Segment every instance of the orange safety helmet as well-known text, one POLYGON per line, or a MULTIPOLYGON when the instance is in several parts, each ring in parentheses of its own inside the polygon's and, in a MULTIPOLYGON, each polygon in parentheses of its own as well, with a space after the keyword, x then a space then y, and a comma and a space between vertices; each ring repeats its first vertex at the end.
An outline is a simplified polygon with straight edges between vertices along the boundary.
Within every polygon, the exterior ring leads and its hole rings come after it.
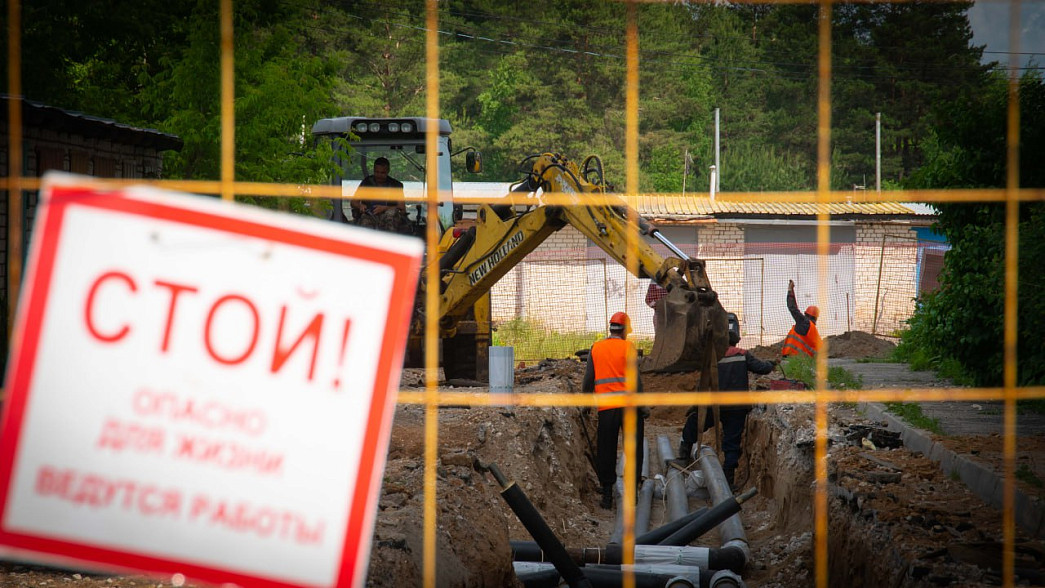
POLYGON ((611 316, 610 320, 611 330, 614 325, 619 325, 623 327, 626 333, 631 331, 630 324, 630 320, 627 314, 623 312, 616 312, 611 316))
POLYGON ((819 310, 817 306, 813 305, 809 305, 805 311, 805 314, 810 316, 814 318, 818 318, 819 314, 819 310))

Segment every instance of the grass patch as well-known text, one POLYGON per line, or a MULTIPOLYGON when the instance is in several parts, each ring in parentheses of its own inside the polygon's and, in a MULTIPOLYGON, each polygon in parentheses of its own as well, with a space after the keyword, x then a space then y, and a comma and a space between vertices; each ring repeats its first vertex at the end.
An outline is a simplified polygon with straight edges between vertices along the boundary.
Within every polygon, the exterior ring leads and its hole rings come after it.
POLYGON ((912 370, 919 371, 933 371, 940 377, 949 379, 956 384, 962 386, 973 386, 974 382, 959 362, 955 359, 930 354, 925 347, 906 340, 902 340, 892 351, 888 359, 890 362, 907 363, 912 370))
POLYGON ((1017 414, 1045 414, 1045 398, 1040 398, 1038 399, 1017 400, 1017 414))
MULTIPOLYGON (((811 389, 815 388, 816 380, 816 364, 814 358, 804 355, 796 355, 787 357, 782 364, 783 371, 787 378, 801 380, 811 389)), ((827 388, 839 390, 864 388, 862 378, 853 374, 843 367, 828 367, 827 382, 827 388)))
POLYGON ((974 382, 960 363, 955 359, 949 358, 939 361, 935 368, 937 375, 941 377, 949 379, 956 384, 962 386, 973 386, 974 382))
POLYGON ((918 428, 942 435, 944 434, 938 419, 925 415, 920 405, 913 403, 887 402, 885 404, 888 411, 896 415, 908 423, 918 428))
MULTIPOLYGON (((492 344, 496 346, 509 346, 514 348, 513 354, 516 361, 531 361, 549 358, 558 359, 575 357, 576 351, 589 349, 593 343, 608 336, 607 332, 565 332, 549 330, 536 321, 524 319, 514 319, 497 325, 492 335, 492 344)), ((653 340, 635 338, 631 339, 641 353, 648 355, 652 349, 653 340)))
POLYGON ((1036 489, 1039 498, 1045 498, 1045 483, 1031 471, 1028 465, 1024 463, 1019 466, 1015 473, 1015 478, 1036 489))
POLYGON ((1015 473, 1015 478, 1039 489, 1045 488, 1045 483, 1032 472, 1027 464, 1021 464, 1015 473))
POLYGON ((912 345, 901 341, 901 344, 894 348, 890 354, 889 359, 901 363, 907 363, 912 370, 918 371, 933 370, 933 359, 924 349, 916 348, 912 345))
POLYGON ((961 480, 959 472, 955 469, 951 469, 949 476, 951 480, 956 482, 960 482, 961 480))
POLYGON ((858 358, 854 361, 857 363, 905 363, 891 355, 890 355, 886 357, 874 357, 858 358))

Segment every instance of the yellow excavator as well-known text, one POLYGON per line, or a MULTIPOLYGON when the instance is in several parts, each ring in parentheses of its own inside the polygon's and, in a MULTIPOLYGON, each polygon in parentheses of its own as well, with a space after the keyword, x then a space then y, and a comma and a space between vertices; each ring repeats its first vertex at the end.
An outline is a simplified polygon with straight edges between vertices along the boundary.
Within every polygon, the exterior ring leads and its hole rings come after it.
MULTIPOLYGON (((600 194, 600 200, 617 201, 605 204, 548 205, 539 203, 521 212, 513 205, 483 204, 478 207, 475 226, 456 238, 444 236, 444 243, 450 243, 440 260, 440 327, 450 332, 458 320, 466 318, 474 305, 511 269, 553 233, 568 225, 572 226, 626 267, 629 212, 623 200, 608 196, 601 161, 595 156, 588 156, 580 166, 560 154, 543 152, 524 161, 525 178, 514 187, 513 192, 575 194, 600 194)), ((703 261, 688 257, 643 218, 633 213, 640 234, 660 241, 677 256, 663 258, 642 237, 636 240, 635 274, 641 278, 649 278, 667 290, 667 295, 657 303, 654 316, 656 334, 652 351, 640 367, 645 371, 693 371, 707 361, 706 353, 713 352, 715 361, 724 354, 728 344, 728 318, 708 280, 703 261)))
MULTIPOLYGON (((439 318, 441 358, 445 378, 485 381, 488 375, 488 350, 491 335, 490 288, 552 234, 570 224, 617 261, 627 268, 629 217, 639 226, 634 271, 638 278, 649 278, 668 291, 654 309, 655 338, 651 354, 640 363, 641 370, 663 372, 690 371, 714 366, 728 346, 728 331, 731 321, 710 284, 702 260, 690 258, 618 198, 610 195, 600 158, 589 155, 580 165, 559 154, 549 152, 530 156, 521 163, 522 180, 513 185, 512 192, 533 194, 531 206, 486 203, 478 205, 474 225, 466 230, 453 230, 462 215, 452 201, 439 203, 438 217, 442 236, 439 249, 439 318), (560 205, 544 204, 536 193, 598 194, 600 203, 560 205), (662 257, 645 238, 661 242, 674 256, 662 257)), ((379 119, 345 117, 319 120, 312 129, 315 136, 342 139, 334 144, 352 147, 338 155, 346 198, 355 188, 350 174, 365 173, 368 158, 390 158, 394 177, 407 176, 407 192, 415 175, 419 195, 424 193, 424 135, 428 119, 379 119)), ((452 194, 450 156, 469 151, 467 170, 481 170, 481 158, 472 150, 452 151, 449 121, 439 120, 440 194, 452 194)), ((425 272, 422 281, 407 350, 406 366, 423 366, 425 272)), ((333 220, 347 220, 343 203, 335 201, 333 220)), ((416 204, 415 224, 425 220, 421 204, 416 204)))

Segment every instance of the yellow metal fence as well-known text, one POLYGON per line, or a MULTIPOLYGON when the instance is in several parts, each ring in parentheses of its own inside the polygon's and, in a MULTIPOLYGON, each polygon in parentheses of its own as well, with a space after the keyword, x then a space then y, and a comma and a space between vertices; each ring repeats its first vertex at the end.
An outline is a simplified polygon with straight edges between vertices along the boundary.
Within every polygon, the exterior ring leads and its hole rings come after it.
MULTIPOLYGON (((662 393, 643 395, 643 405, 747 404, 811 403, 816 409, 814 530, 816 586, 828 587, 827 411, 829 403, 883 401, 1004 400, 1004 427, 1003 585, 1014 586, 1014 484, 1016 437, 1016 401, 1022 399, 1045 398, 1045 387, 1017 387, 1016 380, 1017 223, 1019 202, 1045 200, 1045 191, 1018 187, 1019 112, 1016 98, 1019 2, 1013 0, 1010 20, 1011 66, 1007 128, 1007 180, 1005 189, 862 192, 858 199, 867 202, 908 201, 933 202, 1005 202, 1006 210, 1004 337, 1004 378, 1002 387, 963 389, 889 389, 836 391, 827 389, 827 353, 818 357, 816 389, 802 392, 662 393)), ((828 277, 831 242, 828 203, 854 201, 853 191, 830 191, 831 99, 831 17, 834 3, 822 0, 819 5, 818 104, 818 153, 816 190, 782 193, 718 193, 717 198, 726 201, 810 203, 818 205, 817 276, 818 306, 830 307, 828 277)), ((497 396, 440 390, 437 379, 437 357, 431 352, 426 357, 426 383, 425 392, 400 392, 398 403, 425 405, 424 498, 424 586, 436 586, 436 477, 439 407, 449 405, 480 405, 512 403, 521 406, 593 406, 593 399, 585 395, 557 394, 497 396)), ((227 201, 238 195, 333 198, 341 197, 340 186, 267 184, 234 181, 234 61, 231 0, 220 0, 222 106, 221 181, 112 181, 111 184, 146 183, 167 189, 220 195, 227 201)), ((635 2, 628 2, 626 36, 626 169, 625 196, 638 194, 638 97, 639 39, 635 2)), ((22 275, 22 198, 16 196, 39 189, 39 179, 23 176, 19 165, 12 165, 0 188, 8 194, 9 244, 7 255, 8 292, 18 292, 22 275)), ((439 22, 439 3, 435 0, 426 1, 427 118, 440 119, 439 22)), ((7 2, 8 86, 11 96, 20 96, 20 1, 7 2)), ((623 563, 633 563, 635 484, 634 460, 628 459, 625 474, 623 563)), ((8 100, 10 163, 22 160, 22 118, 20 101, 8 100)), ((634 394, 628 396, 625 423, 625 452, 634 454, 633 433, 637 423, 634 394)), ((437 243, 435 206, 430 206, 427 241, 428 259, 436 259, 437 243)), ((438 349, 438 312, 427 312, 426 348, 438 349)), ((428 169, 436 174, 437 130, 433 125, 427 137, 428 169)), ((425 302, 429 309, 438 307, 438 289, 431 288, 425 302)), ((426 270, 428 283, 438 283, 438 266, 430 263, 426 270)), ((639 238, 636 222, 628 237, 632 249, 639 238)), ((636 372, 633 365, 627 376, 633 390, 636 372)), ((632 586, 635 578, 625 575, 625 586, 632 586)), ((428 196, 431 204, 438 200, 434 189, 428 196)), ((12 312, 15 304, 13 295, 6 303, 12 312)), ((428 185, 439 185, 433 177, 428 185)))

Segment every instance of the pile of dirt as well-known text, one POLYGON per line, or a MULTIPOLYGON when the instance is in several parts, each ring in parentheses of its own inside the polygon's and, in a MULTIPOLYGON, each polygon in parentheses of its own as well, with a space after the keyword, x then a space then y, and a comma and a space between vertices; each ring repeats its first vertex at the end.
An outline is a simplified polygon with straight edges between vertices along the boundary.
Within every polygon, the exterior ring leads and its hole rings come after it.
POLYGON ((873 358, 887 358, 897 344, 862 331, 850 331, 840 335, 828 336, 826 340, 830 357, 835 358, 852 358, 856 359, 873 358))
POLYGON ((580 392, 585 368, 585 364, 578 359, 544 359, 533 365, 522 365, 515 370, 514 381, 516 385, 523 385, 541 382, 546 382, 558 387, 560 392, 573 393, 580 392))
MULTIPOLYGON (((1002 533, 1000 512, 987 507, 960 482, 950 479, 937 464, 923 456, 904 449, 868 451, 862 448, 843 446, 830 450, 829 471, 832 514, 830 518, 831 574, 842 585, 857 586, 863 578, 877 578, 876 585, 908 586, 935 585, 995 585, 1000 583, 1002 533)), ((1039 585, 1045 577, 1045 546, 1030 542, 1018 532, 1017 555, 1017 577, 1019 585, 1039 585)))
MULTIPOLYGON (((863 331, 850 331, 845 333, 826 337, 830 357, 837 358, 867 359, 888 357, 896 346, 895 343, 863 331)), ((780 358, 783 345, 783 339, 770 345, 759 345, 750 349, 756 356, 765 359, 780 358)))
POLYGON ((780 359, 783 346, 783 340, 782 340, 770 345, 759 345, 747 350, 760 359, 768 360, 773 359, 780 359))

